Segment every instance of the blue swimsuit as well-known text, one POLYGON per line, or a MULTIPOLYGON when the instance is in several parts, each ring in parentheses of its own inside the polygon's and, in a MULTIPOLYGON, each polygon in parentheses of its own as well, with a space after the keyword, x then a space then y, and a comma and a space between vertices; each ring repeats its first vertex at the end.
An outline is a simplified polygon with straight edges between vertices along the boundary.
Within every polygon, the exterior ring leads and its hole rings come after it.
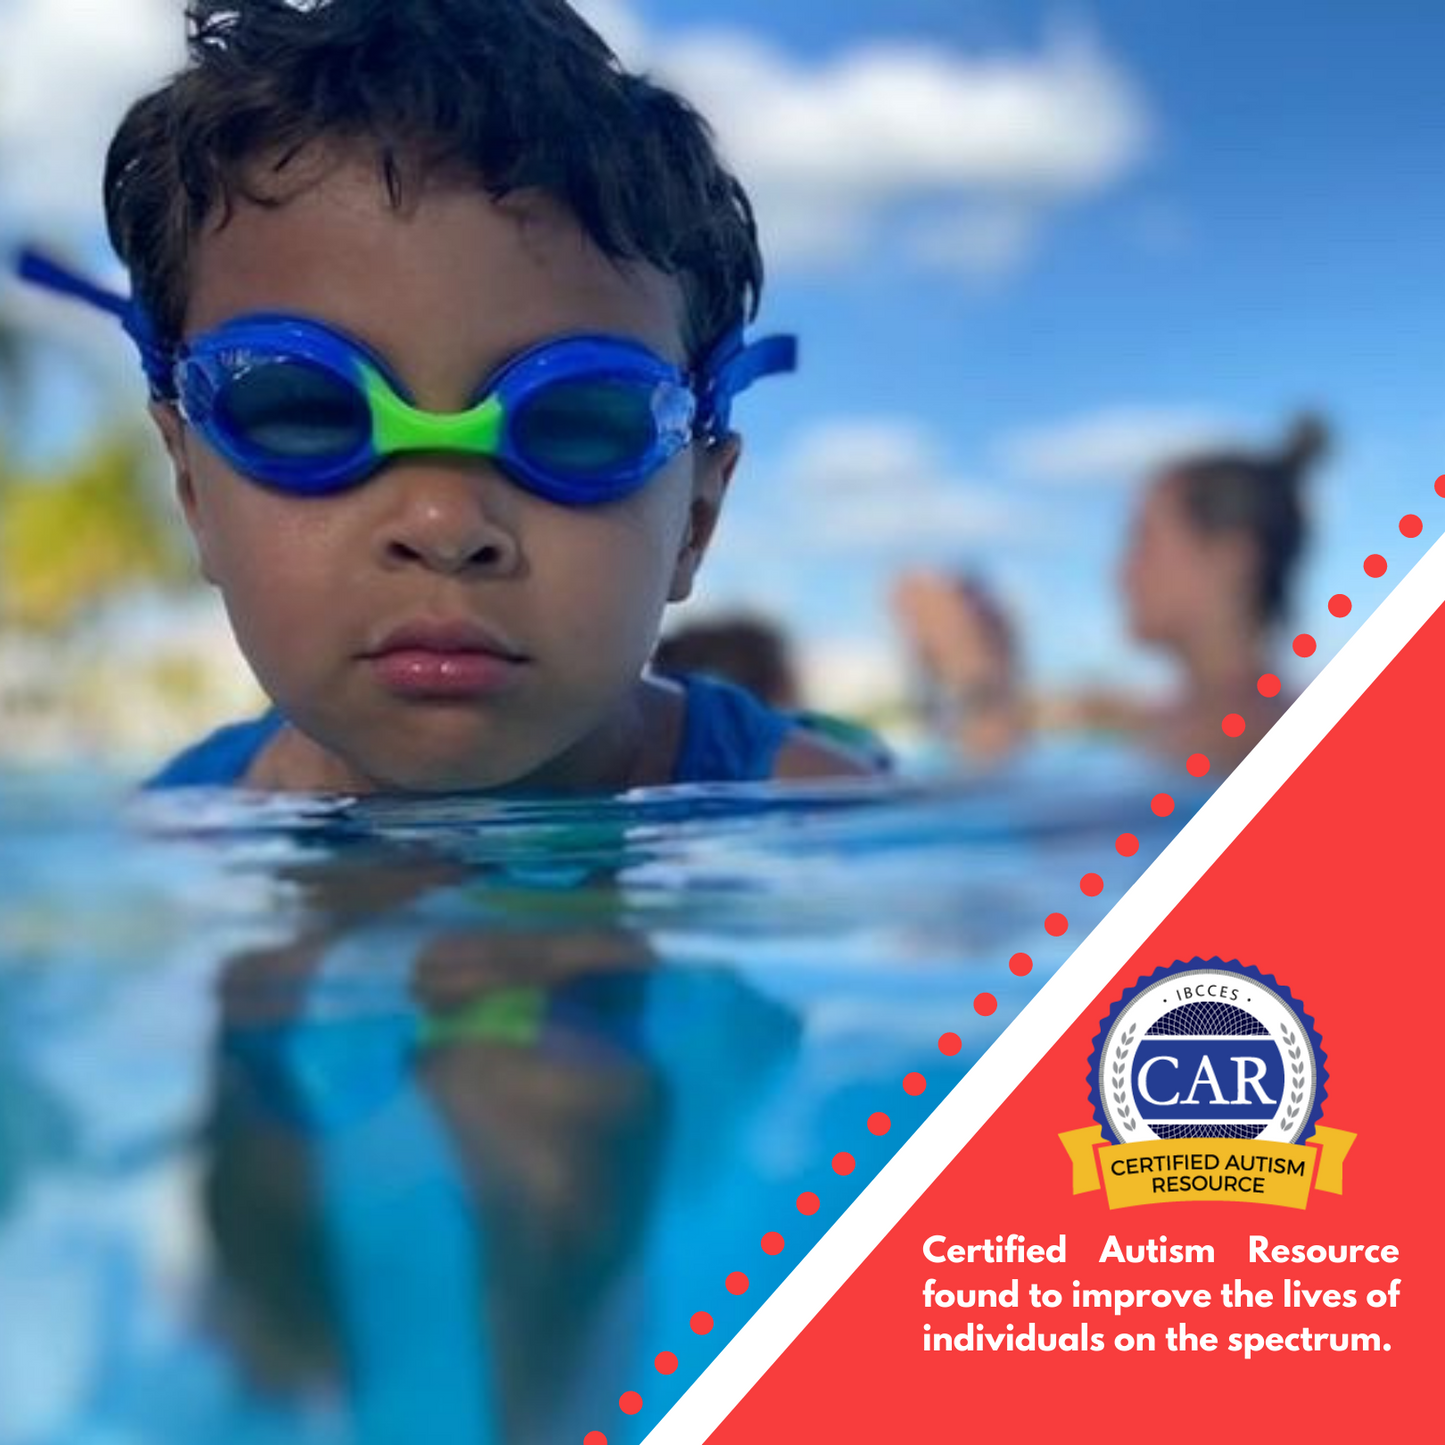
MULTIPOLYGON (((686 690, 683 732, 672 783, 764 781, 772 776, 779 750, 788 736, 799 728, 839 738, 838 731, 807 715, 790 715, 771 710, 743 689, 714 679, 697 676, 676 677, 686 690)), ((259 718, 223 727, 176 757, 145 785, 149 789, 237 786, 261 751, 284 725, 284 718, 274 709, 259 718)), ((863 748, 882 764, 881 751, 860 729, 857 738, 849 734, 843 741, 863 748)))

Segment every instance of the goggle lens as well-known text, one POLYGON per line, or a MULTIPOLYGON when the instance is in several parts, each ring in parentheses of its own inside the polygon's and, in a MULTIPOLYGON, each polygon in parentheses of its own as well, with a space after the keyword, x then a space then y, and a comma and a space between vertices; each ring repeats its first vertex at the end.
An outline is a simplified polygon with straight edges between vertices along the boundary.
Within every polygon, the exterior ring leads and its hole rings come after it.
POLYGON ((356 386, 333 373, 304 361, 287 359, 241 368, 231 373, 214 399, 215 422, 251 451, 283 459, 301 461, 351 456, 368 443, 373 426, 366 397, 356 386))
POLYGON ((657 439, 652 386, 642 381, 580 379, 549 384, 525 400, 510 421, 512 444, 534 467, 569 478, 606 475, 635 465, 649 454, 657 439))

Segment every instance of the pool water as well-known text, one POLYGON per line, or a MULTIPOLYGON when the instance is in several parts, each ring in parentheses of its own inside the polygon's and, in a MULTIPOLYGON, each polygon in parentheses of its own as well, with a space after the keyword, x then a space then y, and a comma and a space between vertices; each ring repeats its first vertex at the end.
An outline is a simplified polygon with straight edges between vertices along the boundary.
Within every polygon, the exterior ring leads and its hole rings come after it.
POLYGON ((597 1428, 615 1445, 640 1439, 1185 821, 1198 797, 1162 821, 1148 807, 1161 782, 1133 763, 1056 759, 986 782, 793 790, 687 787, 601 804, 501 804, 480 800, 268 800, 198 792, 137 801, 95 778, 0 779, 0 1445, 300 1445, 576 1444, 597 1428), (1078 879, 1093 870, 1107 881, 1101 898, 1084 898, 1078 879), (1113 845, 1125 829, 1143 844, 1128 860, 1113 845), (1056 940, 1041 925, 1057 909, 1071 924, 1056 940), (616 1406, 627 1389, 644 1396, 635 1418, 616 1406), (829 1166, 840 1149, 858 1161, 846 1178, 829 1166), (953 1058, 937 1048, 946 1030, 963 1038, 953 1058), (901 1088, 912 1070, 928 1080, 917 1098, 901 1088), (865 1124, 880 1109, 892 1126, 879 1138, 865 1124), (794 1206, 804 1190, 821 1198, 814 1216, 794 1206), (1007 966, 1016 951, 1033 957, 1027 977, 1007 966), (662 1350, 679 1359, 670 1376, 653 1367, 662 1350), (981 991, 999 1002, 989 1018, 974 1010, 981 991), (689 1327, 698 1310, 715 1321, 705 1336, 689 1327), (779 1254, 759 1248, 768 1231, 784 1236, 779 1254))

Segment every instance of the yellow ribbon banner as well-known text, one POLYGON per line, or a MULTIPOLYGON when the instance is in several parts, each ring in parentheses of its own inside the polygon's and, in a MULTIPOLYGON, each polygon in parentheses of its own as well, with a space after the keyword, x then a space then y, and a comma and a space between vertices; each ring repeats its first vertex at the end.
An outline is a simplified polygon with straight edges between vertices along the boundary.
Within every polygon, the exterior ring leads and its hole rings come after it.
POLYGON ((1096 1125, 1059 1134, 1073 1165, 1073 1193, 1092 1192, 1103 1186, 1110 1210, 1142 1204, 1204 1200, 1258 1203, 1305 1209, 1312 1189, 1343 1194, 1343 1162, 1357 1135, 1319 1125, 1306 1145, 1219 1139, 1152 1140, 1120 1145, 1104 1145, 1102 1127, 1096 1125))

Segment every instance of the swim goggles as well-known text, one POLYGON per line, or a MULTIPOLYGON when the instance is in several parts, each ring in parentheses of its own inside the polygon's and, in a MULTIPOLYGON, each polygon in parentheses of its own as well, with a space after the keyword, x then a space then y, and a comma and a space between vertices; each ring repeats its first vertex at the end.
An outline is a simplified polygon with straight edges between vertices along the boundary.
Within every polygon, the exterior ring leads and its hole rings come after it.
POLYGON ((357 486, 393 457, 421 451, 491 458, 528 492, 572 507, 616 500, 636 490, 696 438, 712 443, 728 435, 732 399, 764 376, 797 369, 797 338, 779 335, 748 343, 738 326, 692 372, 685 372, 635 340, 583 333, 548 340, 514 357, 484 384, 471 408, 440 414, 419 409, 389 365, 364 343, 318 320, 278 313, 248 313, 175 347, 161 342, 140 303, 104 289, 31 249, 20 252, 17 274, 29 281, 116 315, 137 347, 155 401, 176 401, 183 417, 238 473, 293 496, 326 495, 357 486))

